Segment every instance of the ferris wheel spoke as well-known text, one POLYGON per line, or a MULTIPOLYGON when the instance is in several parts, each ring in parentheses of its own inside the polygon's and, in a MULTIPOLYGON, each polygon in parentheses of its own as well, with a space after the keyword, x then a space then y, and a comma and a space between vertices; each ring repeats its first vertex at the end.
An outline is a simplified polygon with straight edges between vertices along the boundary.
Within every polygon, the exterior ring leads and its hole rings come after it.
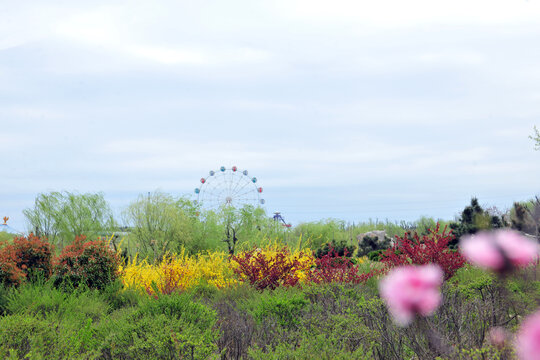
POLYGON ((230 172, 229 176, 228 189, 228 195, 231 195, 233 183, 234 181, 234 172, 230 172))
POLYGON ((238 196, 239 192, 243 190, 246 186, 250 185, 250 182, 246 182, 242 187, 237 190, 236 191, 233 195, 238 196))
POLYGON ((222 184, 218 181, 216 181, 213 185, 211 189, 212 189, 212 191, 215 195, 216 196, 220 196, 220 195, 223 191, 222 185, 221 187, 220 184, 222 184))
POLYGON ((244 193, 235 194, 235 197, 239 197, 253 192, 258 190, 254 189, 256 190, 251 189, 247 189, 249 190, 242 192, 244 193))
POLYGON ((237 176, 233 181, 231 184, 230 193, 231 195, 234 194, 239 184, 242 179, 241 177, 237 176))
POLYGON ((214 191, 217 189, 216 184, 208 183, 206 189, 204 189, 204 192, 211 193, 209 194, 214 194, 214 191))
POLYGON ((213 189, 208 189, 208 191, 203 194, 203 197, 212 198, 210 197, 214 198, 216 198, 219 196, 215 193, 214 193, 213 189))
POLYGON ((243 199, 236 199, 239 203, 239 201, 246 202, 250 201, 255 202, 259 201, 257 200, 259 199, 251 198, 245 198, 243 199))
POLYGON ((242 176, 240 176, 233 190, 233 194, 235 194, 243 188, 247 184, 249 184, 249 180, 248 180, 242 176), (240 188, 238 187, 240 186, 243 181, 245 185, 240 188))

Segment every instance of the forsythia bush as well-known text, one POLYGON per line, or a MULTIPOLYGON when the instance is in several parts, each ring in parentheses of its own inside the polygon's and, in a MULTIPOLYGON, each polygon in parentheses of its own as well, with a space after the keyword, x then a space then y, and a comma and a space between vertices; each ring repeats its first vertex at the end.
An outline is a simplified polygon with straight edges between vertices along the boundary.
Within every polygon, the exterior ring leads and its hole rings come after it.
POLYGON ((166 256, 160 264, 154 265, 148 263, 147 260, 140 260, 136 257, 129 263, 125 266, 119 268, 123 274, 122 281, 125 287, 143 290, 153 295, 157 291, 163 294, 169 294, 175 291, 186 289, 203 282, 218 288, 222 288, 237 283, 233 276, 233 272, 228 262, 228 255, 224 252, 209 252, 192 256, 187 255, 184 250, 179 254, 166 256))
POLYGON ((139 289, 153 295, 157 292, 164 294, 185 290, 203 282, 219 289, 237 284, 239 280, 244 281, 248 280, 247 271, 254 283, 264 282, 269 270, 273 271, 277 269, 275 262, 277 258, 281 258, 285 262, 294 262, 295 266, 287 273, 298 282, 306 281, 310 270, 315 264, 315 260, 310 250, 291 252, 276 245, 271 245, 264 249, 245 251, 230 259, 227 253, 219 251, 203 253, 195 256, 189 256, 183 251, 179 254, 166 256, 160 264, 150 264, 146 259, 140 260, 136 257, 128 264, 119 268, 122 274, 122 282, 126 288, 139 289), (240 260, 244 267, 235 259, 240 260), (260 259, 258 265, 256 259, 260 259), (267 267, 262 266, 263 262, 267 267))

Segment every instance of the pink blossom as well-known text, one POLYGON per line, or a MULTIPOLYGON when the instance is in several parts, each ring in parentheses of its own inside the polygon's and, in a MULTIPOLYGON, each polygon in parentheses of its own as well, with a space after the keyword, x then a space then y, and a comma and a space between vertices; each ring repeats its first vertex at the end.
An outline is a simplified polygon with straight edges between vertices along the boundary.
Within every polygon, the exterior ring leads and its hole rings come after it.
POLYGON ((436 310, 441 301, 441 296, 439 288, 443 280, 443 273, 439 266, 432 264, 421 266, 406 266, 395 268, 389 272, 387 276, 380 281, 380 293, 395 321, 402 326, 408 325, 413 319, 415 315, 429 316, 436 310))
POLYGON ((516 348, 519 359, 524 360, 540 360, 540 311, 538 311, 525 319, 522 324, 516 338, 515 343, 516 348))
POLYGON ((460 242, 460 248, 462 253, 470 263, 485 268, 501 272, 509 269, 513 267, 525 266, 535 261, 538 257, 539 248, 537 243, 524 237, 518 232, 511 230, 499 230, 489 232, 485 231, 474 235, 464 236, 460 242))
POLYGON ((501 327, 494 327, 490 329, 489 334, 490 339, 492 344, 498 347, 503 347, 505 344, 507 337, 507 333, 505 329, 501 327))

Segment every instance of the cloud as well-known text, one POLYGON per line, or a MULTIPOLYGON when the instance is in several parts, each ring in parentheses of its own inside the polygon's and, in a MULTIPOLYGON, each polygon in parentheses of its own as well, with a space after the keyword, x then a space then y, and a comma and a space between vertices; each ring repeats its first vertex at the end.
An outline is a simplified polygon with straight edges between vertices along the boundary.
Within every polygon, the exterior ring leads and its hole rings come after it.
POLYGON ((107 191, 109 196, 127 201, 131 195, 160 188, 176 193, 191 192, 200 177, 221 165, 247 168, 259 178, 277 208, 283 203, 301 214, 316 210, 323 216, 364 213, 378 206, 378 200, 402 199, 400 206, 381 209, 408 217, 407 204, 415 199, 450 201, 438 206, 463 206, 471 195, 521 194, 537 190, 538 160, 528 136, 540 115, 538 104, 539 47, 532 46, 540 34, 538 1, 453 2, 423 1, 293 1, 258 2, 233 0, 228 2, 128 1, 120 0, 83 2, 53 1, 22 1, 0 8, 0 110, 0 149, 3 153, 2 194, 17 193, 31 203, 36 192, 54 190, 107 191))
POLYGON ((503 24, 523 22, 535 22, 540 12, 540 3, 533 1, 517 1, 508 0, 490 1, 484 0, 471 2, 466 0, 460 0, 451 2, 422 0, 416 0, 404 2, 397 0, 387 0, 378 2, 347 0, 337 0, 330 3, 323 0, 279 0, 276 6, 279 12, 296 20, 301 20, 311 23, 337 23, 355 24, 356 29, 362 29, 368 27, 395 28, 417 26, 429 24, 465 24, 470 23, 479 24, 503 24))

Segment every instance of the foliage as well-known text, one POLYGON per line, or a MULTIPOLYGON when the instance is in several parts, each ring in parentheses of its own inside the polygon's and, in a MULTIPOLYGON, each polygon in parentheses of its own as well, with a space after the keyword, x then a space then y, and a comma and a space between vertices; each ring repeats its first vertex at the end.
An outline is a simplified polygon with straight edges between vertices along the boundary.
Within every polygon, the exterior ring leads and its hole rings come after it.
POLYGON ((330 243, 333 241, 341 242, 343 241, 347 242, 353 240, 353 233, 347 229, 345 222, 333 219, 326 219, 318 222, 304 223, 297 225, 294 229, 294 235, 311 239, 311 247, 316 248, 320 248, 324 246, 324 244, 330 243))
POLYGON ((234 255, 237 243, 247 243, 263 234, 267 235, 271 225, 271 220, 267 218, 264 209, 250 205, 246 205, 239 209, 233 207, 227 206, 222 207, 218 214, 220 218, 220 223, 224 230, 224 237, 222 241, 227 244, 228 252, 230 255, 234 255))
POLYGON ((7 354, 16 354, 18 358, 40 359, 95 358, 99 355, 98 345, 100 341, 96 338, 95 323, 106 316, 108 305, 100 298, 99 293, 80 288, 76 291, 68 293, 55 288, 49 283, 28 283, 18 288, 12 290, 8 297, 7 316, 0 318, 0 334, 2 339, 0 343, 0 355, 5 359, 7 354))
POLYGON ((260 249, 254 249, 243 252, 238 255, 231 258, 237 265, 234 269, 235 273, 240 276, 240 280, 248 282, 258 290, 269 289, 274 289, 280 286, 293 286, 297 284, 300 279, 299 273, 311 266, 310 260, 310 256, 302 252, 293 255, 287 247, 284 247, 271 252, 265 252, 260 249))
POLYGON ((0 251, 0 285, 5 286, 17 286, 21 284, 24 280, 26 276, 24 272, 17 266, 17 256, 13 247, 8 245, 4 245, 4 247, 0 251))
POLYGON ((336 333, 328 339, 328 334, 320 333, 300 333, 298 339, 293 343, 281 342, 274 348, 266 351, 258 346, 255 346, 249 350, 250 359, 259 360, 280 360, 284 359, 321 360, 325 359, 344 360, 354 359, 361 360, 369 360, 374 359, 373 354, 370 350, 366 350, 362 345, 356 349, 351 351, 345 348, 336 333))
POLYGON ((473 234, 481 230, 494 229, 500 228, 506 225, 504 218, 495 214, 489 214, 491 213, 480 206, 477 198, 472 197, 470 205, 466 206, 462 212, 460 217, 457 222, 451 222, 449 226, 455 238, 449 243, 449 247, 456 248, 460 238, 464 235, 473 234))
POLYGON ((535 150, 540 150, 540 133, 536 126, 534 126, 534 134, 529 136, 529 138, 535 142, 535 150))
POLYGON ((368 259, 371 261, 377 262, 380 261, 381 257, 381 255, 387 250, 385 249, 382 249, 378 250, 370 251, 367 255, 368 259))
POLYGON ((513 208, 510 213, 510 217, 511 227, 515 229, 540 238, 540 197, 535 197, 535 199, 529 201, 524 203, 515 202, 513 208))
POLYGON ((104 242, 100 241, 86 242, 86 236, 76 237, 73 244, 65 247, 55 261, 54 272, 54 281, 57 286, 70 284, 77 287, 81 283, 91 288, 102 289, 118 278, 120 261, 118 255, 107 246, 104 242))
POLYGON ((12 243, 5 246, 5 248, 11 247, 13 250, 15 258, 16 266, 24 272, 27 278, 32 280, 49 278, 52 272, 52 256, 55 248, 47 242, 43 241, 32 233, 26 237, 23 236, 14 238, 12 243))
POLYGON ((202 304, 194 302, 188 294, 172 294, 165 296, 159 296, 155 299, 148 299, 142 302, 138 308, 127 308, 120 311, 106 323, 98 329, 99 334, 103 334, 104 340, 100 347, 106 358, 139 359, 206 359, 216 352, 215 342, 219 333, 215 328, 216 320, 216 313, 202 304))
POLYGON ((46 194, 40 194, 36 197, 34 207, 23 210, 25 216, 30 228, 37 236, 48 240, 53 244, 68 244, 72 242, 76 236, 84 235, 91 239, 102 233, 111 231, 115 225, 110 207, 104 198, 103 193, 95 193, 78 194, 65 191, 66 192, 53 192, 46 194))
POLYGON ((407 233, 402 237, 396 237, 395 244, 381 255, 381 261, 388 269, 399 266, 412 264, 419 265, 434 263, 440 266, 444 273, 445 280, 451 278, 459 268, 465 264, 465 260, 459 252, 452 251, 448 246, 454 237, 451 232, 447 232, 446 226, 441 233, 439 223, 436 228, 430 231, 430 235, 424 235, 420 238, 416 232, 411 236, 407 233))
POLYGON ((251 300, 252 302, 250 311, 257 323, 261 324, 270 322, 289 329, 298 327, 303 311, 310 302, 305 297, 304 293, 300 291, 295 291, 291 288, 286 288, 271 292, 265 292, 259 297, 251 300))
POLYGON ((344 241, 337 242, 333 240, 329 243, 325 244, 315 252, 314 251, 314 256, 319 259, 328 254, 331 254, 331 256, 337 256, 342 257, 344 256, 351 257, 355 250, 355 248, 353 245, 349 245, 344 241))
POLYGON ((227 287, 236 283, 236 281, 233 277, 233 272, 229 265, 227 255, 221 251, 202 253, 195 256, 188 255, 185 251, 181 251, 178 255, 168 255, 159 263, 155 264, 151 264, 145 259, 141 261, 136 257, 125 266, 121 266, 122 277, 122 281, 125 287, 130 289, 141 290, 153 295, 157 293, 168 294, 178 291, 189 289, 201 283, 205 283, 213 287, 220 288, 227 287))
POLYGON ((368 276, 364 274, 359 274, 358 265, 355 265, 348 256, 347 250, 341 256, 331 248, 329 252, 320 258, 316 258, 315 261, 316 266, 309 274, 307 280, 316 283, 329 283, 333 282, 357 284, 367 280, 368 276))
POLYGON ((379 241, 378 237, 366 235, 359 242, 358 256, 365 256, 374 251, 382 250, 387 249, 390 245, 390 240, 385 236, 385 241, 379 241))
POLYGON ((0 358, 57 359, 261 359, 376 359, 380 360, 417 359, 470 359, 497 358, 498 354, 489 343, 488 332, 491 326, 502 326, 508 331, 517 328, 521 320, 536 308, 539 295, 538 269, 528 268, 519 273, 516 282, 496 282, 492 274, 466 265, 457 271, 454 277, 442 286, 443 303, 434 316, 423 323, 401 328, 394 325, 376 289, 363 285, 332 283, 306 283, 301 287, 280 287, 272 291, 259 291, 249 285, 222 288, 210 296, 194 296, 200 287, 195 286, 180 293, 152 296, 124 289, 116 282, 99 291, 80 286, 72 291, 64 291, 53 286, 52 282, 27 282, 0 292, 0 305, 4 311, 0 319, 0 358), (429 349, 424 328, 434 329, 456 351, 446 357, 429 349))
POLYGON ((175 200, 171 195, 160 192, 154 192, 147 195, 140 195, 137 200, 131 203, 123 213, 125 221, 129 224, 132 230, 131 234, 137 244, 137 252, 154 259, 159 260, 168 252, 179 252, 183 247, 187 247, 197 243, 195 235, 199 221, 197 217, 197 209, 186 199, 175 200))
POLYGON ((7 242, 5 241, 10 241, 16 236, 18 235, 14 234, 13 234, 2 231, 0 231, 0 243, 7 242))

